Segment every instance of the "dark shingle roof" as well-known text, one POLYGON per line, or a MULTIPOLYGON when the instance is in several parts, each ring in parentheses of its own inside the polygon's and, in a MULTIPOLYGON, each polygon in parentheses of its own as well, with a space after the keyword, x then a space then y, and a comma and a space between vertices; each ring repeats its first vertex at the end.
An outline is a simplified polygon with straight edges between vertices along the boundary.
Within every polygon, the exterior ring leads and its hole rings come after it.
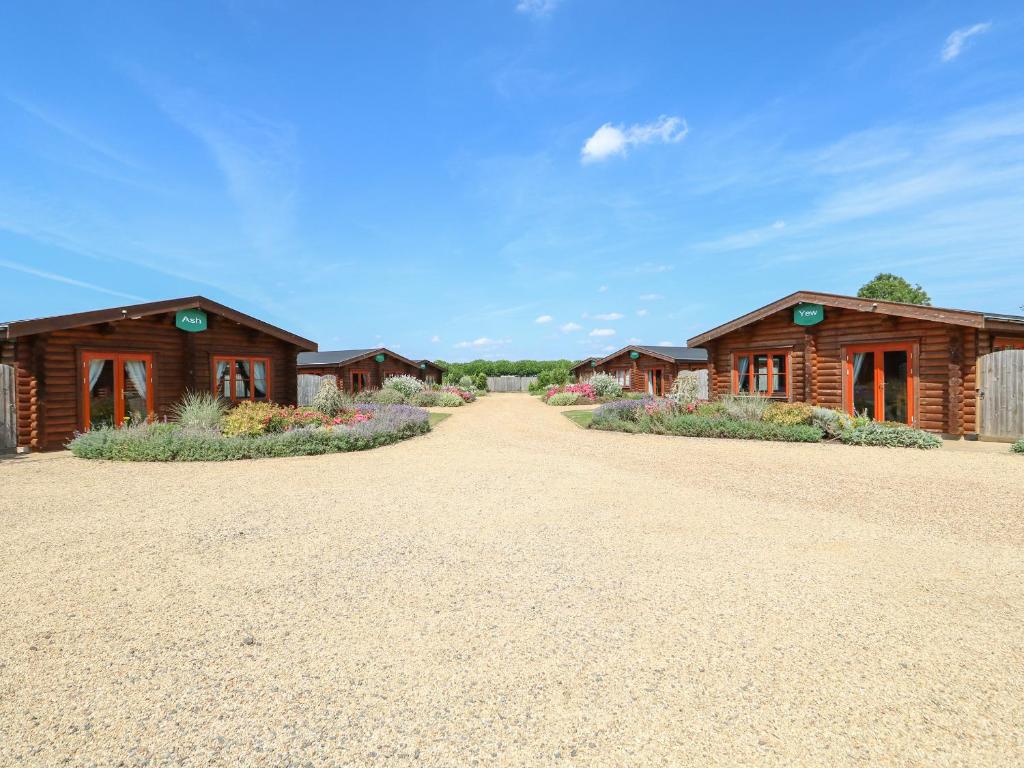
POLYGON ((638 349, 673 358, 676 362, 706 362, 708 358, 707 351, 701 348, 692 348, 684 346, 666 346, 634 345, 638 349))
POLYGON ((357 359, 377 351, 373 348, 367 349, 341 350, 299 353, 297 363, 299 366, 306 365, 338 365, 350 360, 357 359))

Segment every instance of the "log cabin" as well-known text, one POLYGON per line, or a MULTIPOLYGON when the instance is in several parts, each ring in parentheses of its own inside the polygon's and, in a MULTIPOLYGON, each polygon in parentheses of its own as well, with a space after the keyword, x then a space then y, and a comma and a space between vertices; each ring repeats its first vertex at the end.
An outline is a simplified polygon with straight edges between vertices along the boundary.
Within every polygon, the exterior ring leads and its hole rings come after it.
POLYGON ((1024 349, 1024 317, 908 304, 809 291, 799 291, 687 340, 689 345, 707 350, 710 395, 760 395, 787 401, 799 401, 886 421, 902 422, 950 437, 978 437, 979 359, 988 353, 1009 349, 1024 349))
POLYGON ((393 376, 409 375, 429 383, 440 383, 441 376, 445 369, 427 360, 410 360, 386 348, 375 348, 313 352, 305 352, 298 355, 297 368, 299 373, 335 376, 340 390, 353 394, 368 389, 379 389, 385 380, 393 376))
POLYGON ((20 450, 52 450, 62 448, 76 432, 99 426, 166 417, 171 406, 187 391, 215 392, 229 401, 264 400, 294 405, 296 398, 296 358, 300 351, 316 350, 316 343, 201 296, 197 296, 0 324, 0 363, 14 367, 17 422, 17 445, 20 450))
POLYGON ((588 358, 575 365, 571 370, 579 381, 584 381, 597 372, 610 374, 615 377, 624 390, 662 396, 670 391, 676 375, 681 371, 698 371, 707 368, 707 353, 705 349, 673 346, 629 345, 603 358, 588 358))

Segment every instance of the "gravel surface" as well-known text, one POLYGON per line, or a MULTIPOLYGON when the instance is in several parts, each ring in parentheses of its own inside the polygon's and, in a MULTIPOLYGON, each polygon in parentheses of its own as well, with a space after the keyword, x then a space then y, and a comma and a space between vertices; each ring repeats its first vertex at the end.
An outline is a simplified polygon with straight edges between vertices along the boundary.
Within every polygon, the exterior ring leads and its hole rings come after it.
POLYGON ((528 395, 493 395, 457 412, 429 435, 370 452, 203 465, 135 465, 82 461, 63 454, 0 459, 0 765, 380 766, 768 766, 779 765, 1004 766, 1024 764, 1024 461, 1001 446, 948 446, 935 452, 720 441, 585 431, 528 395))

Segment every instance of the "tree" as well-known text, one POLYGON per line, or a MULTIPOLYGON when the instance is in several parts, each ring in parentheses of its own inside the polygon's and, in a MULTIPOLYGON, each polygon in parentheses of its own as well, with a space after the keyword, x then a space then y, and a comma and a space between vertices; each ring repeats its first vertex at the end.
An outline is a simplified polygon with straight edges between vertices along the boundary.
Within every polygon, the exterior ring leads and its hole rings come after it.
POLYGON ((912 285, 902 277, 889 273, 880 273, 859 289, 857 296, 861 298, 874 299, 929 306, 931 305, 931 299, 920 284, 912 285))

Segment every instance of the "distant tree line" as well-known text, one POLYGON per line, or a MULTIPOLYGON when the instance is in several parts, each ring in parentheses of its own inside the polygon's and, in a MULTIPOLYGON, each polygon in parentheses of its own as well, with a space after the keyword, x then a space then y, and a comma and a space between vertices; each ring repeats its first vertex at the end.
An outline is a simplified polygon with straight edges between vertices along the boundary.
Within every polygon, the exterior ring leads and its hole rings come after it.
POLYGON ((553 360, 487 360, 480 359, 462 363, 448 362, 441 360, 434 361, 439 365, 447 368, 446 379, 456 381, 463 376, 475 377, 482 372, 486 376, 500 376, 504 375, 523 376, 534 376, 546 371, 561 370, 568 371, 577 361, 565 359, 553 360))

